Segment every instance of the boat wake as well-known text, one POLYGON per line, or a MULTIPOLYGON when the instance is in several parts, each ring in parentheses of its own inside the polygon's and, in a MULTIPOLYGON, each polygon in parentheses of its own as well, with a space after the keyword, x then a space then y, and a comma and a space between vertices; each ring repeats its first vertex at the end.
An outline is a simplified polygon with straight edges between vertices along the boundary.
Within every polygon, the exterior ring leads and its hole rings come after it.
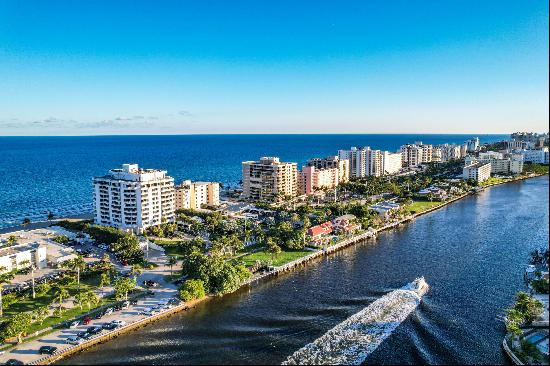
POLYGON ((365 308, 334 327, 322 336, 311 343, 296 351, 283 362, 284 365, 305 364, 360 364, 400 325, 419 304, 423 295, 428 291, 428 285, 422 276, 401 288, 388 293, 365 308))

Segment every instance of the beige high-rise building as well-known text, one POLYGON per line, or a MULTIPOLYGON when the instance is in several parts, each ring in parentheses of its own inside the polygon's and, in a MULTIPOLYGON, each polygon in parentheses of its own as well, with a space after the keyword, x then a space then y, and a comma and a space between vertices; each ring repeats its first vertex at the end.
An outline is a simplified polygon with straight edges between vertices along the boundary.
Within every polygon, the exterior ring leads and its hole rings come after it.
POLYGON ((403 166, 408 167, 414 167, 423 164, 431 162, 433 157, 433 146, 430 144, 424 144, 420 141, 413 144, 409 144, 401 146, 402 162, 403 166))
POLYGON ((297 179, 297 164, 289 162, 280 162, 278 157, 263 157, 258 161, 247 161, 242 163, 243 197, 250 200, 259 201, 266 201, 277 202, 282 200, 284 196, 294 197, 298 194, 297 179))
POLYGON ((330 156, 322 159, 318 158, 311 159, 307 162, 307 166, 312 166, 318 169, 331 169, 335 168, 338 169, 338 183, 345 183, 349 181, 349 170, 350 172, 349 164, 349 160, 345 159, 342 159, 337 156, 330 156))
POLYGON ((213 182, 194 182, 187 180, 180 185, 175 187, 175 205, 176 209, 200 209, 202 205, 217 206, 219 205, 219 183, 213 182))

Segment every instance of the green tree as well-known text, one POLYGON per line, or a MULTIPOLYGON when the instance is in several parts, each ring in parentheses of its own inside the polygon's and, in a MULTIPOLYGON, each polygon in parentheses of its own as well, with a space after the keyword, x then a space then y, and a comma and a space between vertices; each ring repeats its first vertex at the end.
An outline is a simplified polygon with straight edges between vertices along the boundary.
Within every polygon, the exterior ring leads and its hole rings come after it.
POLYGON ((16 244, 18 239, 17 238, 15 235, 10 235, 7 240, 7 244, 8 246, 12 246, 16 244))
POLYGON ((33 321, 33 316, 31 312, 21 312, 13 315, 9 320, 7 325, 4 329, 4 333, 3 337, 8 338, 16 336, 18 340, 18 344, 22 342, 22 337, 28 330, 33 321))
POLYGON ((281 252, 282 251, 280 246, 276 244, 274 240, 272 238, 268 238, 266 244, 266 251, 271 254, 272 260, 278 256, 281 252))
POLYGON ((80 274, 86 267, 86 263, 83 258, 82 256, 78 255, 78 256, 72 259, 62 262, 61 266, 70 270, 75 273, 75 279, 78 285, 80 285, 80 274))
POLYGON ((11 281, 14 277, 15 275, 13 271, 3 273, 6 271, 6 267, 0 267, 0 318, 4 317, 3 316, 3 310, 4 306, 8 306, 4 304, 2 296, 3 290, 4 285, 7 284, 11 283, 11 281))
POLYGON ((34 320, 40 322, 41 326, 42 325, 44 320, 49 316, 49 308, 46 304, 45 306, 42 306, 36 309, 33 313, 34 320))
POLYGON ((110 273, 108 272, 102 272, 100 275, 100 280, 99 287, 102 288, 103 288, 110 285, 111 283, 110 273))
POLYGON ((135 279, 133 279, 125 277, 121 277, 114 283, 115 296, 117 300, 125 299, 126 301, 128 298, 128 293, 132 291, 136 288, 136 283, 135 279))
POLYGON ((62 303, 63 305, 63 300, 69 297, 70 295, 67 289, 63 286, 57 286, 56 288, 54 297, 58 300, 59 309, 59 313, 61 313, 63 312, 62 303))
POLYGON ((143 269, 141 265, 137 264, 133 264, 130 269, 130 273, 134 278, 135 281, 139 275, 143 272, 143 269))
POLYGON ((199 299, 205 296, 206 294, 203 281, 199 279, 189 279, 184 282, 181 286, 179 290, 179 295, 182 300, 186 301, 190 301, 195 299, 199 299))
POLYGON ((86 302, 85 292, 80 292, 75 295, 73 302, 76 306, 77 306, 82 310, 86 302))
POLYGON ((41 283, 36 286, 36 294, 39 296, 43 296, 47 294, 50 290, 51 289, 51 285, 47 283, 41 283))
POLYGON ((177 258, 174 256, 169 256, 166 263, 170 268, 170 272, 171 276, 173 272, 172 270, 173 266, 177 264, 177 258))
POLYGON ((88 310, 89 310, 93 307, 97 306, 100 302, 101 300, 99 296, 93 291, 92 290, 88 290, 84 292, 84 296, 83 297, 84 301, 87 306, 88 310))

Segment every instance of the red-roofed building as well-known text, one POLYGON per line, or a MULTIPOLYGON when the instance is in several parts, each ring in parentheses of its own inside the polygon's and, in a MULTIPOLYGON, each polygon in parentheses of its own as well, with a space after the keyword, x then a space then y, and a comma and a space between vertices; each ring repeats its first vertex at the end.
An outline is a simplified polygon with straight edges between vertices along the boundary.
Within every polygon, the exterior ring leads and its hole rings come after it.
POLYGON ((332 222, 328 221, 326 222, 309 228, 307 232, 307 235, 311 237, 313 242, 317 242, 321 241, 324 236, 333 232, 332 226, 332 222))

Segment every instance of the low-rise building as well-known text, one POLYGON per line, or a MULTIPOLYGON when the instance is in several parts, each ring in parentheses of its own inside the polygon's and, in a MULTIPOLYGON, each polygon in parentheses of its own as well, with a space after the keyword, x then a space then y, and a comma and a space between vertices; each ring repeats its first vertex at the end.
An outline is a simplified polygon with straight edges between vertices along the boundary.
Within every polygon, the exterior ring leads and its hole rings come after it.
POLYGON ((220 204, 219 197, 219 183, 213 182, 193 182, 190 180, 184 180, 182 184, 175 187, 175 205, 176 209, 198 209, 202 207, 202 205, 217 206, 220 204))
POLYGON ((479 157, 469 156, 465 157, 465 165, 469 165, 476 162, 491 163, 491 174, 520 174, 523 170, 523 159, 521 155, 511 154, 506 154, 506 158, 502 153, 490 152, 479 154, 479 157))
POLYGON ((37 243, 26 243, 24 244, 14 245, 0 249, 0 273, 13 271, 33 266, 37 269, 41 269, 47 267, 47 246, 37 243))
POLYGON ((438 187, 432 186, 429 187, 418 192, 418 195, 424 197, 430 197, 430 195, 436 199, 439 200, 444 200, 448 198, 447 192, 443 189, 438 187))
POLYGON ((385 201, 369 206, 369 209, 376 211, 380 216, 386 217, 393 211, 395 211, 399 209, 400 205, 396 203, 388 201, 385 201))
POLYGON ((336 232, 341 233, 352 233, 357 231, 361 229, 361 224, 355 223, 356 217, 351 214, 346 214, 333 219, 332 224, 333 224, 333 228, 336 232))
POLYGON ((466 180, 472 179, 478 182, 482 182, 490 178, 491 172, 491 162, 472 162, 472 163, 463 167, 463 179, 466 180))
POLYGON ((531 163, 542 164, 549 164, 549 151, 547 146, 543 148, 534 150, 517 150, 513 152, 520 154, 523 158, 523 161, 531 163))
POLYGON ((307 234, 311 239, 311 241, 315 243, 319 243, 323 241, 324 240, 326 235, 331 234, 333 231, 332 222, 328 221, 327 222, 314 226, 310 227, 307 232, 307 234))

